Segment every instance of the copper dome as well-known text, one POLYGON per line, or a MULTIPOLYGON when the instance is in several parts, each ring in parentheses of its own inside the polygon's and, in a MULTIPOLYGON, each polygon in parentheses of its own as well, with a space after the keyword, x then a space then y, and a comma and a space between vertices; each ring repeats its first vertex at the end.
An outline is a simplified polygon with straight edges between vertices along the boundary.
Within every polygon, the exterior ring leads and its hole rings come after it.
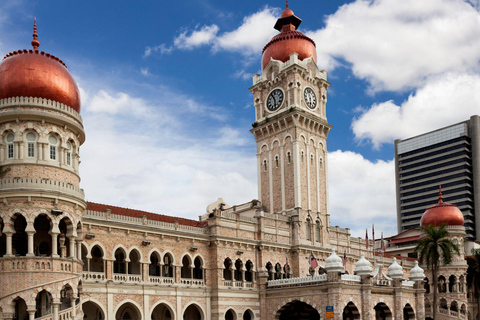
POLYGON ((429 225, 440 226, 444 224, 451 225, 464 226, 464 218, 462 213, 457 206, 447 203, 443 202, 442 198, 441 189, 440 190, 439 200, 438 203, 428 208, 423 215, 420 222, 420 226, 425 226, 429 225))
POLYGON ((80 113, 80 102, 79 91, 76 83, 63 62, 56 57, 47 53, 38 51, 39 42, 36 38, 36 28, 35 26, 34 39, 32 42, 33 50, 21 50, 12 52, 6 55, 0 65, 0 99, 15 97, 35 97, 48 99, 65 104, 80 113))
POLYGON ((313 56, 314 61, 317 62, 316 47, 314 41, 302 33, 296 30, 301 23, 301 19, 295 16, 292 10, 287 7, 283 12, 281 17, 277 21, 274 28, 282 32, 281 33, 273 37, 263 50, 262 63, 262 69, 266 67, 270 61, 271 58, 284 62, 288 61, 291 53, 296 52, 300 60, 313 56))

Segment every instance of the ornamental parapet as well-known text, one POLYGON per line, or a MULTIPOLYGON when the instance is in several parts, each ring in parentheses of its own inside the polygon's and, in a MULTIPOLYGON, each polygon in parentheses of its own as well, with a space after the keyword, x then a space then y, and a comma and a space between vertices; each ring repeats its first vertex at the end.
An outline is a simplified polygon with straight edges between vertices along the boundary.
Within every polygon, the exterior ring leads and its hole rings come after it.
POLYGON ((59 192, 71 196, 84 200, 84 190, 72 184, 53 180, 45 178, 40 179, 38 178, 19 178, 8 178, 0 179, 0 191, 17 191, 24 190, 44 192, 49 191, 59 192))
POLYGON ((197 234, 207 234, 207 230, 203 228, 184 225, 149 219, 141 217, 135 217, 104 212, 88 210, 86 210, 83 218, 86 219, 103 220, 114 221, 134 225, 139 225, 153 227, 161 229, 171 230, 197 234))

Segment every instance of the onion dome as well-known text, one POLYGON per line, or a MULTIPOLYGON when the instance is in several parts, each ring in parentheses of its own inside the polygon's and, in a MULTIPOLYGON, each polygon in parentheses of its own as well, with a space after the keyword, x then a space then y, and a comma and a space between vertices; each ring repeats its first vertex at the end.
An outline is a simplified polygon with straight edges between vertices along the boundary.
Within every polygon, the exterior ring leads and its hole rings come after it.
POLYGON ((281 33, 273 37, 263 50, 262 63, 262 70, 266 67, 272 58, 284 62, 288 61, 291 53, 296 52, 300 60, 313 56, 314 61, 317 62, 316 46, 314 41, 302 33, 296 30, 300 24, 302 20, 296 16, 292 10, 288 8, 288 0, 286 6, 286 7, 281 16, 277 21, 274 27, 275 29, 280 31, 281 33))
POLYGON ((438 203, 428 208, 423 215, 420 222, 420 226, 425 226, 429 225, 440 226, 444 224, 453 225, 464 226, 464 218, 462 213, 457 206, 444 202, 441 191, 441 186, 440 188, 439 195, 439 199, 438 203))
POLYGON ((403 267, 397 263, 395 256, 393 259, 393 263, 388 267, 388 276, 393 279, 402 279, 403 277, 403 267))
POLYGON ((342 258, 341 258, 335 253, 335 249, 332 249, 332 253, 325 261, 326 263, 325 268, 327 271, 328 272, 341 272, 343 269, 343 263, 342 258))
POLYGON ((415 265, 414 268, 411 269, 410 274, 410 278, 408 278, 412 281, 422 281, 425 277, 424 270, 418 266, 418 261, 415 261, 415 265))
POLYGON ((32 45, 33 49, 13 51, 5 56, 0 64, 0 99, 19 97, 23 97, 44 98, 64 104, 74 109, 75 111, 80 112, 80 99, 78 87, 63 61, 56 57, 47 53, 38 51, 39 44, 35 18, 32 45))
POLYGON ((356 275, 367 275, 371 273, 372 271, 371 263, 367 260, 365 258, 364 253, 361 253, 361 257, 355 264, 356 267, 355 272, 356 275))

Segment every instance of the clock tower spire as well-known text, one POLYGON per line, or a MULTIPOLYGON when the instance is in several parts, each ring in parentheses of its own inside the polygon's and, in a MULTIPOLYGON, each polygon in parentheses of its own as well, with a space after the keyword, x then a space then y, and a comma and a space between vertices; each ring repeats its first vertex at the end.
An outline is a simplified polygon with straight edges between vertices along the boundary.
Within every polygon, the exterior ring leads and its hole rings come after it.
POLYGON ((325 237, 322 230, 329 224, 328 214, 327 161, 326 139, 331 128, 326 119, 327 90, 330 84, 327 80, 327 73, 317 68, 315 42, 297 30, 302 20, 296 16, 288 6, 277 21, 274 28, 280 31, 263 49, 262 66, 262 75, 253 75, 253 85, 250 89, 254 97, 255 115, 252 132, 255 137, 257 144, 258 195, 267 212, 291 216, 293 223, 293 242, 308 244, 324 243, 325 237))

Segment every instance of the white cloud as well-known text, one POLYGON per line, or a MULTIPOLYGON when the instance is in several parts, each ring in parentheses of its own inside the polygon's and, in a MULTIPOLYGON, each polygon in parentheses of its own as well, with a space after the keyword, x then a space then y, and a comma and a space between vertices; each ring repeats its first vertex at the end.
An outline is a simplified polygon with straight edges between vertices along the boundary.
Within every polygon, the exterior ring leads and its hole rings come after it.
POLYGON ((140 70, 142 75, 147 76, 151 75, 150 74, 150 72, 148 68, 141 68, 141 70, 140 70))
POLYGON ((366 227, 371 229, 371 224, 375 222, 375 227, 379 235, 382 230, 387 235, 396 234, 396 209, 394 171, 394 161, 380 161, 372 162, 366 159, 362 155, 349 151, 337 150, 328 154, 329 195, 330 203, 331 225, 338 225, 342 227, 349 227, 353 236, 364 237, 366 227))
POLYGON ((127 113, 131 115, 141 116, 145 116, 148 112, 148 108, 145 106, 146 102, 139 98, 134 98, 125 93, 121 92, 117 92, 115 96, 110 95, 110 94, 103 90, 99 90, 87 103, 86 108, 87 111, 95 113, 105 113, 113 115, 118 114, 123 114, 127 113))
POLYGON ((432 80, 414 94, 410 95, 401 105, 396 105, 392 100, 376 104, 372 106, 352 122, 352 128, 357 140, 362 141, 370 141, 376 149, 385 143, 390 143, 394 140, 406 138, 469 119, 471 115, 478 114, 480 109, 480 75, 446 74, 432 80))
POLYGON ((345 61, 351 67, 356 77, 368 80, 372 91, 390 90, 394 91, 421 86, 429 77, 448 72, 463 72, 478 69, 480 57, 480 14, 476 8, 466 1, 454 0, 406 0, 402 1, 392 0, 379 0, 374 1, 358 0, 352 3, 343 5, 333 14, 326 18, 326 28, 307 33, 317 42, 318 61, 321 67, 331 70, 345 61))
POLYGON ((275 8, 266 7, 261 10, 244 18, 242 24, 236 29, 229 32, 219 33, 220 29, 216 24, 202 26, 192 30, 185 30, 178 36, 174 39, 173 46, 168 46, 165 44, 153 47, 146 47, 144 57, 147 57, 157 52, 162 54, 171 53, 174 48, 179 49, 190 50, 201 46, 210 45, 214 51, 226 50, 238 52, 245 56, 258 55, 261 51, 263 47, 277 32, 273 28, 280 11, 275 8))
POLYGON ((199 46, 211 44, 214 40, 220 28, 214 24, 209 26, 204 26, 191 32, 186 31, 182 32, 179 36, 174 39, 174 47, 181 49, 192 49, 199 46))

